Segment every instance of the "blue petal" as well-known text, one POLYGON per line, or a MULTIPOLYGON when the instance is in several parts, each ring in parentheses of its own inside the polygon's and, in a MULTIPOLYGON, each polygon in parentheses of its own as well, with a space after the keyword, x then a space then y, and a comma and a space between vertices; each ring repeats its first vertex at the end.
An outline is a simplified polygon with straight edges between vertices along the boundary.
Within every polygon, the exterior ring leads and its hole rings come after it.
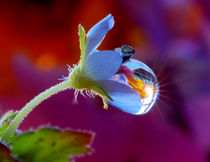
POLYGON ((130 87, 128 85, 120 83, 116 81, 108 80, 104 81, 101 81, 100 84, 108 94, 113 100, 113 102, 109 101, 108 102, 114 106, 125 112, 132 114, 136 114, 140 111, 141 107, 141 98, 139 94, 130 87))
POLYGON ((122 58, 119 53, 113 50, 114 51, 95 51, 85 59, 84 67, 85 73, 86 75, 94 80, 104 80, 112 77, 119 69, 122 63, 122 58))
POLYGON ((89 30, 87 34, 86 45, 86 56, 88 56, 92 51, 98 47, 104 38, 107 33, 114 25, 114 19, 112 15, 110 13, 108 16, 103 19, 95 25, 89 30))
POLYGON ((130 59, 130 61, 123 64, 126 66, 130 69, 133 70, 139 69, 139 68, 143 69, 148 72, 155 76, 154 72, 146 65, 142 62, 134 59, 130 59))

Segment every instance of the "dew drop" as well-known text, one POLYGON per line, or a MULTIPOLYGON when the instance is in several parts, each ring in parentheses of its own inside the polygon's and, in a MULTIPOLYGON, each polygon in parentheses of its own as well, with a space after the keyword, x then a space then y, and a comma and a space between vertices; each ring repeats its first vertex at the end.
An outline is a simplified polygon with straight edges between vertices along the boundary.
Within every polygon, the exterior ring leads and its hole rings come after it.
POLYGON ((144 114, 148 112, 153 106, 156 102, 158 97, 159 91, 159 84, 157 79, 154 73, 148 66, 141 62, 134 59, 130 59, 130 61, 125 63, 124 65, 133 71, 133 76, 132 78, 128 78, 128 83, 132 88, 138 92, 141 97, 141 107, 137 113, 135 114, 144 114))

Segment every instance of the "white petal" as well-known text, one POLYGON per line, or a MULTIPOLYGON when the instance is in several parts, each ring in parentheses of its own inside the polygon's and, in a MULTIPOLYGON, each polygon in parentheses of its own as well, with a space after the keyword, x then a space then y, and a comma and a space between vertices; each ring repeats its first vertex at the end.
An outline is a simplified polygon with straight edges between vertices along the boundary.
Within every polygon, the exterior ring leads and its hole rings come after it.
POLYGON ((101 81, 100 84, 108 94, 113 100, 113 102, 109 101, 109 103, 115 106, 121 110, 128 113, 133 114, 135 114, 139 112, 141 108, 141 98, 139 94, 130 87, 128 85, 120 83, 116 81, 107 80, 105 81, 101 81))
POLYGON ((143 69, 148 72, 155 76, 154 72, 146 65, 142 62, 134 59, 129 59, 131 60, 123 64, 126 66, 130 69, 133 70, 139 69, 139 68, 143 69))
POLYGON ((100 44, 109 30, 114 26, 114 19, 112 15, 110 13, 109 15, 96 24, 89 30, 87 34, 86 45, 86 56, 88 56, 92 51, 93 50, 97 48, 100 44))
POLYGON ((104 80, 109 78, 113 76, 119 69, 122 63, 122 58, 118 52, 114 51, 96 51, 90 55, 85 59, 84 68, 86 75, 94 80, 104 80))

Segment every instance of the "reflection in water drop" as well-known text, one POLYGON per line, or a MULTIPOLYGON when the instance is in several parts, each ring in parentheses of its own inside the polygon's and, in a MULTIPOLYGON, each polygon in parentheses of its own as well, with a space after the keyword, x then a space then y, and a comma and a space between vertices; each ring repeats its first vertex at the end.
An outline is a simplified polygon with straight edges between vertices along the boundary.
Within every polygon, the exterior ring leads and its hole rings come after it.
POLYGON ((128 73, 124 73, 126 76, 128 80, 128 84, 135 90, 138 92, 141 97, 141 109, 135 114, 143 114, 148 112, 153 106, 157 100, 159 92, 159 84, 155 75, 151 69, 148 66, 141 62, 133 59, 129 59, 131 60, 123 64, 131 70, 133 75, 127 74, 128 73))

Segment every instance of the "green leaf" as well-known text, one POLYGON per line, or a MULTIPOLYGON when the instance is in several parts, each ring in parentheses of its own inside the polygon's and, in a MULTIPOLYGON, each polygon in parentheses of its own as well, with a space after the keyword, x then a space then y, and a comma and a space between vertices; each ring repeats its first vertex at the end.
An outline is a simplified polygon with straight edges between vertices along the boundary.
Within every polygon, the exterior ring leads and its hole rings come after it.
POLYGON ((13 110, 6 112, 0 119, 0 126, 1 126, 7 122, 13 120, 18 113, 18 111, 15 111, 15 112, 13 110))
POLYGON ((3 162, 17 162, 17 160, 13 157, 11 155, 10 150, 7 146, 0 142, 0 161, 3 162))
POLYGON ((79 40, 80 44, 81 56, 81 63, 80 61, 81 65, 81 68, 83 68, 84 61, 85 57, 86 43, 85 35, 85 31, 82 25, 80 24, 79 23, 78 30, 79 40))
POLYGON ((26 132, 25 132, 20 135, 19 134, 11 145, 12 149, 12 153, 15 155, 24 162, 38 162, 36 161, 43 162, 69 162, 70 158, 71 157, 83 155, 91 152, 90 144, 92 140, 93 135, 91 133, 69 130, 62 130, 54 128, 41 128, 36 131, 26 132))
MULTIPOLYGON (((0 139, 1 141, 1 137, 5 134, 4 133, 12 120, 14 119, 18 112, 19 111, 14 112, 12 111, 8 111, 0 120, 0 139)), ((14 140, 14 139, 16 135, 15 133, 11 139, 11 141, 14 140)))
MULTIPOLYGON (((0 137, 3 137, 2 136, 9 125, 9 122, 8 122, 4 124, 0 127, 0 137)), ((2 138, 0 138, 0 139, 1 139, 2 138)))

